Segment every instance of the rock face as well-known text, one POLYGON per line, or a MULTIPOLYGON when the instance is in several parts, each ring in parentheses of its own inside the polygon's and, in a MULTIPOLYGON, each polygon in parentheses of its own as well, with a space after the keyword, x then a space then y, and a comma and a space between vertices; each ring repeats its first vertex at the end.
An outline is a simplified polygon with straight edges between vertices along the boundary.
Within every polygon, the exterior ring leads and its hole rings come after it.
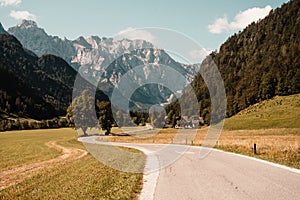
POLYGON ((26 49, 33 51, 36 55, 41 56, 44 54, 50 54, 58 56, 70 63, 72 55, 76 54, 75 50, 71 42, 67 40, 63 40, 57 37, 53 37, 49 35, 41 28, 37 26, 36 22, 28 20, 23 20, 21 23, 15 26, 8 29, 8 32, 16 37, 22 44, 26 49))
MULTIPOLYGON (((196 73, 196 65, 191 66, 182 64, 175 61, 163 50, 154 48, 152 44, 143 40, 127 40, 129 39, 115 40, 112 38, 101 38, 97 36, 91 36, 87 38, 80 37, 75 40, 62 39, 56 36, 50 36, 43 29, 38 27, 34 21, 23 20, 21 23, 8 29, 8 32, 16 37, 22 43, 24 47, 32 51, 39 56, 46 54, 52 54, 61 57, 69 63, 74 69, 78 70, 80 66, 84 66, 88 72, 90 79, 99 78, 102 86, 105 82, 106 86, 101 88, 109 97, 113 90, 117 85, 123 75, 130 71, 134 68, 138 66, 151 64, 156 65, 166 65, 171 67, 177 71, 187 79, 186 83, 191 82, 196 73)), ((171 91, 158 85, 151 86, 144 86, 133 95, 132 100, 144 104, 152 104, 163 103, 170 99, 171 91)), ((144 67, 144 73, 151 73, 151 67, 144 67)), ((162 73, 160 78, 164 78, 162 73)), ((138 82, 137 79, 132 81, 138 82)))

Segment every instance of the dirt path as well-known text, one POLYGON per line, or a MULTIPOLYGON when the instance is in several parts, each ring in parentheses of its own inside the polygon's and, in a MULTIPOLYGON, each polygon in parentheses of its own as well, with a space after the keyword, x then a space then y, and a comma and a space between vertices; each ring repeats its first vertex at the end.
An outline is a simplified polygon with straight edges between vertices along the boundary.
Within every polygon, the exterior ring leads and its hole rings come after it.
POLYGON ((64 161, 76 160, 81 158, 85 156, 88 152, 84 150, 76 148, 70 147, 65 147, 57 144, 56 141, 51 141, 44 144, 51 148, 57 149, 58 150, 62 152, 62 155, 52 159, 40 162, 25 165, 8 170, 1 173, 0 174, 0 190, 2 190, 16 184, 21 182, 39 171, 45 168, 49 168, 55 164, 61 163, 64 161))

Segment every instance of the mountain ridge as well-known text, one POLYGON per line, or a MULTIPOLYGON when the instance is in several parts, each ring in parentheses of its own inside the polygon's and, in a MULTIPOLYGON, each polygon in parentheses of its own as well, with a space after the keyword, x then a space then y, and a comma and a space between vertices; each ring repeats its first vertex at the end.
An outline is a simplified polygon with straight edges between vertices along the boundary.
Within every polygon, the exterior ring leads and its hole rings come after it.
MULTIPOLYGON (((133 40, 125 39, 117 40, 110 38, 95 36, 90 36, 86 38, 81 36, 74 40, 62 39, 56 36, 51 36, 46 33, 44 29, 38 27, 35 22, 23 20, 19 25, 9 28, 8 32, 20 40, 24 47, 31 50, 39 56, 46 54, 51 54, 60 56, 68 62, 74 69, 79 70, 81 65, 90 72, 88 79, 101 78, 101 83, 107 84, 102 89, 104 93, 110 96, 124 74, 132 70, 136 66, 152 64, 159 64, 171 66, 187 79, 187 84, 191 82, 196 74, 197 69, 197 65, 184 65, 175 61, 163 49, 156 49, 151 43, 144 40, 133 40)), ((170 91, 157 85, 152 87, 144 86, 140 86, 145 89, 138 90, 132 98, 138 104, 157 104, 164 103, 170 99, 170 91), (157 99, 155 94, 160 94, 157 99)), ((133 80, 135 83, 139 80, 133 80)))

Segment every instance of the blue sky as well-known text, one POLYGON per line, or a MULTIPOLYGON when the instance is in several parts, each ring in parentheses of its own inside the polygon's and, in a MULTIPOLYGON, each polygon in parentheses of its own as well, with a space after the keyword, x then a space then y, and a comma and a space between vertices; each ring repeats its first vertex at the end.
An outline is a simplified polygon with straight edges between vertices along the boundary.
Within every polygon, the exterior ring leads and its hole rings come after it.
POLYGON ((62 37, 66 36, 69 39, 74 39, 81 35, 86 36, 95 35, 109 37, 127 29, 134 28, 153 27, 166 28, 178 31, 192 38, 207 49, 218 49, 221 44, 232 34, 239 31, 251 18, 268 13, 269 9, 279 7, 288 0, 211 0, 207 1, 197 0, 171 1, 153 0, 149 1, 139 0, 87 0, 85 1, 79 0, 0 0, 0 21, 6 29, 7 28, 15 25, 23 18, 35 19, 39 26, 44 28, 48 34, 55 35, 62 37))

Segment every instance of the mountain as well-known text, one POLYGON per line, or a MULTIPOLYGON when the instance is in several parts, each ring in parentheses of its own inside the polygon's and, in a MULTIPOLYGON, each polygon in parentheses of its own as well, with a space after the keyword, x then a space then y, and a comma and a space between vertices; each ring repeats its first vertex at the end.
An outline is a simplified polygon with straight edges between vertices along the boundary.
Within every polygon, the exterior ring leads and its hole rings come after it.
POLYGON ((0 24, 0 34, 8 34, 3 27, 1 23, 0 24))
MULTIPOLYGON (((161 65, 171 66, 173 70, 174 69, 180 74, 185 76, 187 80, 192 80, 193 76, 187 69, 183 68, 181 64, 173 60, 164 50, 151 48, 143 49, 134 50, 130 53, 126 53, 120 57, 115 59, 106 69, 102 71, 101 81, 100 88, 103 88, 108 85, 111 87, 106 90, 109 95, 117 85, 118 81, 128 72, 135 68, 137 66, 143 66, 142 76, 147 76, 147 74, 152 73, 161 65)), ((165 102, 171 96, 172 92, 163 86, 159 85, 152 84, 145 87, 141 87, 133 93, 132 100, 137 103, 150 104, 152 105, 165 102)), ((131 73, 131 77, 133 77, 133 82, 138 85, 142 85, 138 79, 142 75, 135 73, 131 73)), ((159 78, 164 79, 164 76, 169 73, 168 70, 161 66, 161 73, 159 74, 159 78)))
MULTIPOLYGON (((251 105, 278 95, 287 95, 300 93, 300 59, 299 55, 300 49, 300 37, 299 33, 300 27, 300 0, 293 0, 279 8, 270 12, 268 16, 256 23, 252 23, 241 32, 230 37, 220 48, 219 52, 213 52, 211 56, 213 60, 206 59, 200 68, 204 70, 212 65, 212 60, 217 65, 224 82, 227 98, 227 118, 235 114, 251 105)), ((196 92, 201 108, 202 117, 209 123, 210 115, 210 95, 200 74, 198 74, 192 84, 193 87, 196 92)), ((175 109, 176 105, 174 104, 168 109, 175 109)))
MULTIPOLYGON (((116 40, 112 38, 101 38, 97 36, 91 36, 87 38, 79 37, 72 41, 65 38, 61 39, 58 37, 49 35, 33 21, 23 20, 21 23, 8 29, 8 32, 13 35, 28 49, 32 51, 39 56, 46 54, 52 54, 61 57, 67 61, 74 69, 78 70, 80 66, 84 66, 89 69, 91 83, 95 77, 101 77, 101 88, 109 97, 113 90, 124 74, 130 71, 136 66, 154 64, 160 64, 170 66, 181 74, 187 78, 187 83, 191 82, 196 74, 197 69, 197 65, 184 65, 174 61, 163 49, 155 49, 151 43, 143 40, 127 40, 129 39, 116 40)), ((141 87, 133 96, 132 100, 139 104, 154 104, 166 102, 172 93, 167 89, 158 85, 149 85, 141 87)), ((144 73, 149 73, 153 69, 149 68, 145 68, 144 73)), ((163 78, 163 72, 160 77, 163 78)), ((132 82, 138 82, 137 79, 132 82)))
POLYGON ((72 98, 73 87, 77 72, 61 58, 53 55, 44 55, 40 57, 37 56, 29 50, 24 49, 20 42, 13 35, 0 34, 0 69, 1 73, 0 88, 0 96, 1 104, 0 109, 1 113, 15 114, 19 116, 37 119, 49 119, 61 115, 65 115, 68 106, 70 105, 72 98))
POLYGON ((127 40, 116 41, 111 38, 100 38, 97 36, 91 36, 85 39, 85 38, 81 36, 76 39, 72 41, 65 38, 62 39, 56 36, 52 36, 47 34, 44 29, 37 26, 37 23, 31 20, 22 20, 22 22, 13 27, 9 28, 8 32, 13 35, 22 43, 24 47, 34 52, 39 56, 46 54, 50 54, 54 55, 59 56, 75 67, 75 68, 82 65, 108 65, 111 61, 124 53, 129 52, 135 49, 147 48, 151 48, 153 47, 151 43, 141 40, 137 40, 133 41, 127 40))
POLYGON ((45 31, 37 26, 36 22, 29 20, 24 20, 14 27, 8 29, 8 32, 16 37, 26 49, 33 51, 36 55, 41 56, 45 54, 50 54, 58 56, 62 58, 68 62, 71 60, 71 55, 75 54, 75 50, 72 46, 71 42, 67 40, 61 40, 60 38, 56 37, 49 36, 45 31), (35 38, 35 40, 31 39, 35 38))

